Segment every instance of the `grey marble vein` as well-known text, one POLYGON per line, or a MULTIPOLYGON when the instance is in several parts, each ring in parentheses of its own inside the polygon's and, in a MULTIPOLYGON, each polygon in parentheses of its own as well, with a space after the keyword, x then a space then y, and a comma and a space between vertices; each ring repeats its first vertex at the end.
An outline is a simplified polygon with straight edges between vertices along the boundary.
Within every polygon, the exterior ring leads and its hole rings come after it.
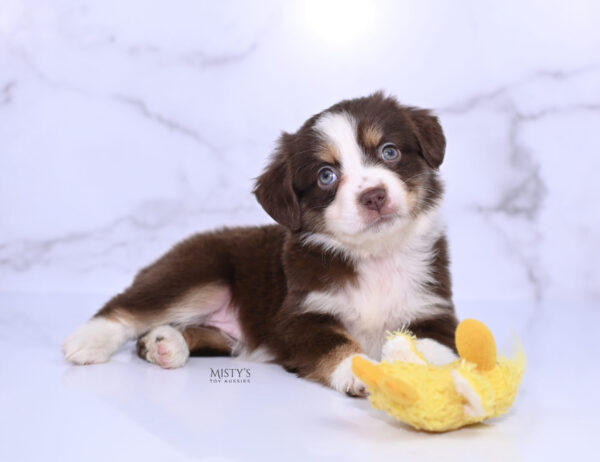
MULTIPOLYGON (((195 141, 214 155, 218 154, 219 150, 216 145, 208 140, 197 131, 183 124, 161 114, 154 110, 149 109, 147 103, 138 98, 121 94, 105 95, 86 89, 74 84, 58 81, 48 75, 37 66, 24 52, 18 51, 13 47, 11 47, 12 53, 23 61, 41 81, 53 88, 78 94, 87 97, 97 99, 110 99, 128 107, 133 108, 137 113, 171 131, 178 133, 195 141)), ((7 91, 8 97, 10 97, 10 87, 7 91)))
POLYGON ((545 204, 549 188, 541 174, 539 153, 534 153, 522 140, 523 129, 529 124, 540 121, 547 117, 575 112, 600 112, 600 103, 592 97, 587 103, 543 104, 542 109, 531 110, 517 109, 512 91, 536 81, 550 79, 562 84, 574 78, 597 70, 599 66, 595 64, 571 70, 544 70, 538 71, 514 83, 501 86, 497 88, 465 99, 452 105, 443 108, 438 112, 443 115, 466 115, 485 107, 507 118, 508 124, 506 156, 511 169, 516 173, 509 185, 498 191, 499 196, 496 202, 491 204, 478 204, 472 209, 481 214, 487 224, 501 236, 506 246, 523 268, 532 290, 534 300, 539 302, 544 299, 547 280, 546 271, 540 264, 541 240, 542 234, 536 221, 545 204), (510 220, 509 224, 523 219, 526 224, 527 233, 531 238, 531 243, 525 247, 519 239, 506 224, 493 219, 494 215, 503 216, 510 220))
POLYGON ((0 247, 0 266, 8 267, 17 272, 24 272, 34 267, 46 264, 54 251, 69 248, 75 245, 94 242, 98 244, 101 250, 95 255, 104 257, 117 248, 130 245, 134 242, 139 241, 139 236, 160 233, 162 229, 179 224, 182 219, 197 216, 205 216, 216 213, 230 215, 252 211, 254 207, 239 205, 231 207, 198 207, 194 209, 185 209, 181 206, 174 217, 171 213, 166 213, 153 220, 148 220, 134 213, 120 217, 105 225, 99 227, 45 239, 26 239, 11 241, 5 241, 0 247), (115 237, 119 230, 125 228, 137 230, 127 239, 115 237))
POLYGON ((15 89, 17 84, 16 81, 9 81, 4 85, 0 91, 0 105, 6 105, 10 103, 12 101, 14 89, 15 89))
POLYGON ((256 50, 258 46, 258 41, 253 41, 247 48, 238 52, 232 52, 217 54, 212 54, 201 51, 195 51, 187 53, 181 57, 181 61, 191 66, 203 69, 225 66, 239 63, 250 57, 256 50))
POLYGON ((167 128, 169 130, 181 134, 194 140, 209 150, 213 154, 218 154, 219 150, 215 145, 206 139, 197 131, 188 127, 181 123, 167 117, 155 111, 149 109, 147 104, 141 100, 133 97, 117 94, 112 97, 118 101, 134 108, 145 117, 167 128))
POLYGON ((452 104, 440 107, 436 112, 440 114, 464 114, 501 97, 510 98, 510 92, 515 89, 524 85, 537 81, 549 80, 560 81, 567 81, 575 77, 595 71, 600 68, 600 63, 594 63, 589 65, 567 70, 557 69, 545 69, 539 70, 510 83, 502 85, 484 92, 469 96, 452 104))
POLYGON ((208 52, 204 50, 194 50, 183 52, 168 52, 154 44, 137 44, 127 47, 126 52, 129 56, 135 57, 148 56, 152 56, 159 60, 160 64, 182 64, 199 69, 208 69, 221 67, 239 63, 249 58, 258 49, 258 40, 254 39, 248 46, 240 50, 215 53, 208 52))

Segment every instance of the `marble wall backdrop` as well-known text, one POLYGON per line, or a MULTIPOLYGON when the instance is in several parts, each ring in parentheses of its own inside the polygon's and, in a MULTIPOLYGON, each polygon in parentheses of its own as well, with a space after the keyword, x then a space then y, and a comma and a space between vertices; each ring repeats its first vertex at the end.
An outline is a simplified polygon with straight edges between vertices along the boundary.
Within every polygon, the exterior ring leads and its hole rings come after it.
POLYGON ((600 3, 593 1, 484 2, 408 1, 158 1, 1 0, 0 5, 0 291, 90 291, 111 294, 127 285, 136 270, 188 234, 221 225, 256 224, 270 221, 251 196, 252 178, 260 172, 281 130, 295 130, 305 118, 339 100, 384 89, 405 103, 437 109, 448 137, 447 159, 442 169, 447 185, 446 210, 457 300, 600 300, 600 180, 600 3))

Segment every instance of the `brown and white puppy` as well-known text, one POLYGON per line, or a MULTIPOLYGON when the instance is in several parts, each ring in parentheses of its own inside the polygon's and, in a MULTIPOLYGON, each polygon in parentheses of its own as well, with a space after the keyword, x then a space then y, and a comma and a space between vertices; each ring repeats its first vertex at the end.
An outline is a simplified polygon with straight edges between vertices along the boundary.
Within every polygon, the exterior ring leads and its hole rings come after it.
MULTIPOLYGON (((168 369, 183 366, 190 355, 235 355, 276 362, 288 370, 352 395, 365 395, 364 385, 351 372, 351 358, 359 353, 380 360, 387 330, 408 329, 420 338, 418 348, 430 360, 443 363, 453 357, 456 320, 452 300, 446 241, 438 211, 443 189, 437 171, 444 157, 445 139, 438 120, 429 111, 399 105, 395 99, 377 93, 368 97, 343 101, 310 118, 295 134, 284 133, 268 167, 256 182, 255 194, 262 207, 280 224, 268 226, 226 229, 194 235, 176 246, 156 262, 141 270, 130 287, 113 298, 90 320, 64 341, 63 350, 67 360, 78 365, 104 362, 128 340, 137 339, 139 356, 168 369)), ((389 352, 385 355, 405 356, 411 352, 389 352)))

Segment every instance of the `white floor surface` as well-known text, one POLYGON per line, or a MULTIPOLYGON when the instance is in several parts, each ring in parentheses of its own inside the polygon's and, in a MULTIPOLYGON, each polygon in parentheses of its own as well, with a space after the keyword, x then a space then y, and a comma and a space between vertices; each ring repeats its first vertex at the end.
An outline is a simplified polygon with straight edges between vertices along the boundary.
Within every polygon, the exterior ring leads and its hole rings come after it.
POLYGON ((458 304, 460 317, 476 316, 492 327, 501 348, 508 354, 514 333, 522 339, 528 358, 528 367, 517 402, 508 416, 447 434, 434 435, 415 431, 370 407, 369 401, 349 398, 316 384, 296 378, 276 365, 244 362, 229 358, 192 358, 182 370, 163 370, 136 357, 131 343, 107 364, 92 366, 71 366, 62 360, 60 341, 99 307, 105 297, 96 295, 0 294, 0 435, 0 460, 5 461, 159 461, 198 460, 209 461, 330 460, 359 461, 383 460, 506 461, 593 459, 600 426, 597 419, 600 409, 599 337, 600 311, 598 306, 573 306, 567 303, 524 306, 494 303, 458 304), (250 368, 250 383, 210 383, 210 368, 250 368))

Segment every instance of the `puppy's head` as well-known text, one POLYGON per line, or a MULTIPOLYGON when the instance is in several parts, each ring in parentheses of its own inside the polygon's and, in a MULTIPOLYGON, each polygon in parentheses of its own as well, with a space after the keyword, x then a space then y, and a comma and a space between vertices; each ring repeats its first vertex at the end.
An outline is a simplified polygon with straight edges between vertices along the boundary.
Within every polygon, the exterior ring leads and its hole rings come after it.
POLYGON ((377 93, 368 97, 343 101, 312 117, 294 134, 284 133, 269 165, 256 182, 255 194, 262 207, 277 221, 292 230, 323 235, 344 246, 358 246, 393 234, 423 213, 437 206, 443 190, 436 173, 444 157, 445 139, 439 121, 429 111, 400 105, 395 99, 377 93))

